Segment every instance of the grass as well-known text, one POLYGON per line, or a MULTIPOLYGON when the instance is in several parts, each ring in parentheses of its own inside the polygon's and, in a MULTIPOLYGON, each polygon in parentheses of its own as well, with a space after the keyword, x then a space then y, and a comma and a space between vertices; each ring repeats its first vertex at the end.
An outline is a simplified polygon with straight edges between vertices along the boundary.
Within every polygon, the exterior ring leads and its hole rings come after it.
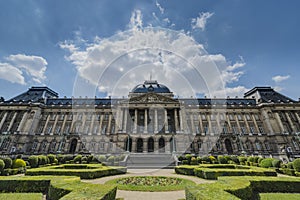
POLYGON ((0 200, 18 199, 21 200, 41 200, 43 198, 43 194, 41 193, 0 193, 0 200))
POLYGON ((261 200, 281 200, 285 199, 292 200, 299 200, 300 198, 300 194, 294 193, 260 193, 259 195, 261 200))
POLYGON ((118 188, 119 189, 123 190, 138 191, 147 191, 154 192, 165 191, 169 191, 184 190, 186 186, 192 186, 196 185, 195 182, 186 179, 169 177, 159 176, 134 176, 136 177, 131 177, 119 178, 108 181, 104 184, 116 184, 118 188))

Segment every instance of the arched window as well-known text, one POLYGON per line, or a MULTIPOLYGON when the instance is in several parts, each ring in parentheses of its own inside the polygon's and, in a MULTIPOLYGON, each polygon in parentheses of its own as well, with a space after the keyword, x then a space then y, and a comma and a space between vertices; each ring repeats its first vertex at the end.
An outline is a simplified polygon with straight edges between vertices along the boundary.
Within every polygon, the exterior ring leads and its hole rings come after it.
POLYGON ((40 146, 39 151, 40 152, 45 152, 46 151, 47 143, 48 143, 47 140, 43 140, 43 141, 40 146))
POLYGON ((262 146, 260 141, 256 141, 255 144, 257 150, 260 151, 262 150, 262 146))

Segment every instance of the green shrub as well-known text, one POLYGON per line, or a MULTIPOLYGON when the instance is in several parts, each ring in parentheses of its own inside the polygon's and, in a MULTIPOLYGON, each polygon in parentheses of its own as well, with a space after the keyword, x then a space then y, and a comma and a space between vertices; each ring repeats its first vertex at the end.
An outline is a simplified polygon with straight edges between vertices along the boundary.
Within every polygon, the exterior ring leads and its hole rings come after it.
POLYGON ((59 162, 57 158, 56 159, 55 157, 54 162, 56 165, 60 163, 59 162))
POLYGON ((215 163, 217 160, 214 156, 209 156, 210 163, 215 163))
POLYGON ((287 168, 290 169, 294 169, 293 164, 293 162, 290 162, 287 164, 287 168))
POLYGON ((82 155, 78 154, 80 155, 75 156, 74 161, 74 163, 81 163, 82 155))
POLYGON ((205 156, 201 157, 202 162, 205 162, 210 163, 211 161, 209 157, 208 156, 205 156))
POLYGON ((86 164, 88 159, 86 156, 85 156, 81 158, 81 163, 84 161, 86 164))
POLYGON ((180 161, 184 160, 184 158, 181 154, 178 158, 179 162, 180 161))
POLYGON ((279 168, 281 163, 283 162, 277 159, 273 159, 272 164, 273 167, 278 168, 279 168))
POLYGON ((38 167, 39 165, 39 160, 38 156, 32 155, 33 156, 29 156, 28 160, 31 167, 34 168, 38 167))
POLYGON ((237 156, 233 155, 232 154, 231 159, 234 163, 239 164, 239 161, 237 156))
POLYGON ((285 168, 281 168, 282 173, 287 174, 285 175, 295 176, 295 170, 293 169, 285 168))
POLYGON ((254 163, 258 163, 258 161, 260 157, 258 156, 254 156, 254 163))
POLYGON ((89 155, 87 158, 87 162, 89 163, 93 162, 94 158, 94 156, 93 155, 89 155))
POLYGON ((198 165, 198 163, 197 158, 193 157, 192 158, 190 164, 193 165, 198 165))
POLYGON ((258 160, 258 164, 260 164, 263 159, 264 161, 264 158, 260 157, 258 160))
POLYGON ((224 157, 227 161, 228 163, 231 159, 231 156, 225 155, 224 157))
POLYGON ((200 157, 195 158, 197 159, 198 164, 201 164, 202 162, 202 158, 200 157))
POLYGON ((44 165, 48 164, 48 160, 47 156, 43 155, 39 155, 38 157, 38 161, 39 165, 44 165))
POLYGON ((296 159, 293 161, 293 168, 294 168, 296 172, 300 172, 300 158, 296 159))
POLYGON ((101 154, 98 158, 99 162, 101 162, 101 163, 106 161, 106 156, 102 155, 101 154))
POLYGON ((182 164, 185 165, 189 165, 189 164, 188 160, 182 160, 182 164))
POLYGON ((247 161, 250 162, 254 162, 255 160, 256 159, 252 156, 251 156, 247 158, 247 161))
POLYGON ((263 160, 262 160, 260 164, 261 167, 268 168, 273 166, 272 163, 274 159, 272 158, 267 158, 263 160))
POLYGON ((175 171, 177 174, 190 175, 194 175, 194 169, 198 167, 198 166, 182 165, 180 166, 175 167, 175 171))
POLYGON ((5 168, 5 164, 3 160, 0 159, 0 171, 1 171, 5 168))
POLYGON ((13 161, 13 166, 14 170, 16 168, 22 168, 26 167, 26 162, 22 159, 17 159, 13 161))
POLYGON ((238 159, 240 163, 245 163, 247 160, 247 158, 243 156, 239 156, 238 159))
POLYGON ((3 160, 5 164, 5 169, 8 169, 12 167, 12 159, 8 157, 4 157, 6 158, 3 158, 3 160))
POLYGON ((52 154, 48 154, 47 157, 49 161, 50 164, 54 163, 54 159, 56 159, 56 156, 52 154))
POLYGON ((190 154, 186 154, 185 157, 186 161, 187 159, 189 164, 190 164, 192 157, 192 155, 190 154))
POLYGON ((220 164, 228 164, 228 162, 224 156, 219 155, 218 158, 219 165, 220 164))

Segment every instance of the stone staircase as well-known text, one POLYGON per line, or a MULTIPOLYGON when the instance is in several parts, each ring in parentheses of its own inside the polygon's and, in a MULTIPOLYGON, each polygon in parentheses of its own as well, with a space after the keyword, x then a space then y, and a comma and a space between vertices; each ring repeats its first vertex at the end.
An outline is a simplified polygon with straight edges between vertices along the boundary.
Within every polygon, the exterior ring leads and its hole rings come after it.
POLYGON ((131 153, 128 157, 126 162, 127 168, 132 169, 160 169, 164 168, 167 169, 171 169, 175 167, 175 161, 172 155, 173 154, 149 153, 131 153))

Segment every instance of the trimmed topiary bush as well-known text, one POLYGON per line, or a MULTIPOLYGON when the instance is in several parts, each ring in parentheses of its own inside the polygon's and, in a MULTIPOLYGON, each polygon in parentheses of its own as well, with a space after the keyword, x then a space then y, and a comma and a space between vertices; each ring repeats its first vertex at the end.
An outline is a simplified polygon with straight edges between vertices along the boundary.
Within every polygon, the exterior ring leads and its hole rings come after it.
POLYGON ((38 157, 39 163, 39 165, 44 165, 48 164, 48 160, 47 156, 43 155, 39 155, 38 157))
POLYGON ((89 155, 87 158, 87 162, 89 163, 93 162, 94 158, 94 156, 93 155, 89 155))
POLYGON ((12 166, 12 159, 8 157, 4 157, 6 158, 3 158, 3 160, 5 164, 5 169, 10 169, 12 166))
POLYGON ((260 157, 258 160, 258 164, 260 164, 263 159, 264 161, 264 158, 260 157))
POLYGON ((272 162, 272 166, 276 168, 280 168, 280 166, 282 162, 283 161, 277 160, 279 159, 274 159, 272 162))
POLYGON ((294 168, 296 172, 300 172, 300 158, 296 159, 293 161, 293 168, 294 168))
POLYGON ((218 161, 217 160, 214 156, 209 156, 210 162, 210 163, 214 163, 218 161))
POLYGON ((267 158, 263 160, 262 160, 260 164, 261 167, 268 168, 273 166, 272 163, 274 159, 272 158, 267 158))
POLYGON ((28 160, 31 167, 34 168, 38 167, 39 165, 39 160, 38 156, 32 155, 33 156, 29 156, 28 160))
POLYGON ((56 156, 52 154, 48 154, 47 157, 49 160, 50 165, 51 164, 54 163, 54 159, 56 159, 56 156))
POLYGON ((5 168, 5 164, 3 160, 0 159, 0 171, 1 171, 5 168))
POLYGON ((74 161, 74 163, 81 163, 82 155, 78 154, 80 155, 75 156, 74 161))
POLYGON ((198 162, 196 158, 194 157, 192 157, 190 164, 193 165, 198 165, 198 162))
POLYGON ((293 162, 290 162, 287 164, 287 168, 290 169, 294 169, 293 164, 293 162))
POLYGON ((238 159, 241 164, 245 164, 245 163, 247 160, 247 158, 243 156, 239 156, 238 159))
POLYGON ((219 155, 218 158, 219 165, 220 164, 228 164, 228 162, 224 156, 219 155))
POLYGON ((26 162, 22 159, 17 159, 13 161, 13 167, 14 169, 18 168, 22 168, 26 167, 26 162))
POLYGON ((204 156, 201 158, 202 162, 209 163, 211 162, 210 158, 208 156, 204 156))
POLYGON ((106 161, 106 156, 102 155, 101 154, 98 158, 99 162, 103 163, 104 162, 106 161))
POLYGON ((237 156, 233 155, 230 157, 233 162, 237 164, 239 164, 239 161, 237 156))
POLYGON ((192 157, 192 155, 190 154, 186 154, 185 157, 186 161, 187 159, 189 164, 190 164, 192 157))

